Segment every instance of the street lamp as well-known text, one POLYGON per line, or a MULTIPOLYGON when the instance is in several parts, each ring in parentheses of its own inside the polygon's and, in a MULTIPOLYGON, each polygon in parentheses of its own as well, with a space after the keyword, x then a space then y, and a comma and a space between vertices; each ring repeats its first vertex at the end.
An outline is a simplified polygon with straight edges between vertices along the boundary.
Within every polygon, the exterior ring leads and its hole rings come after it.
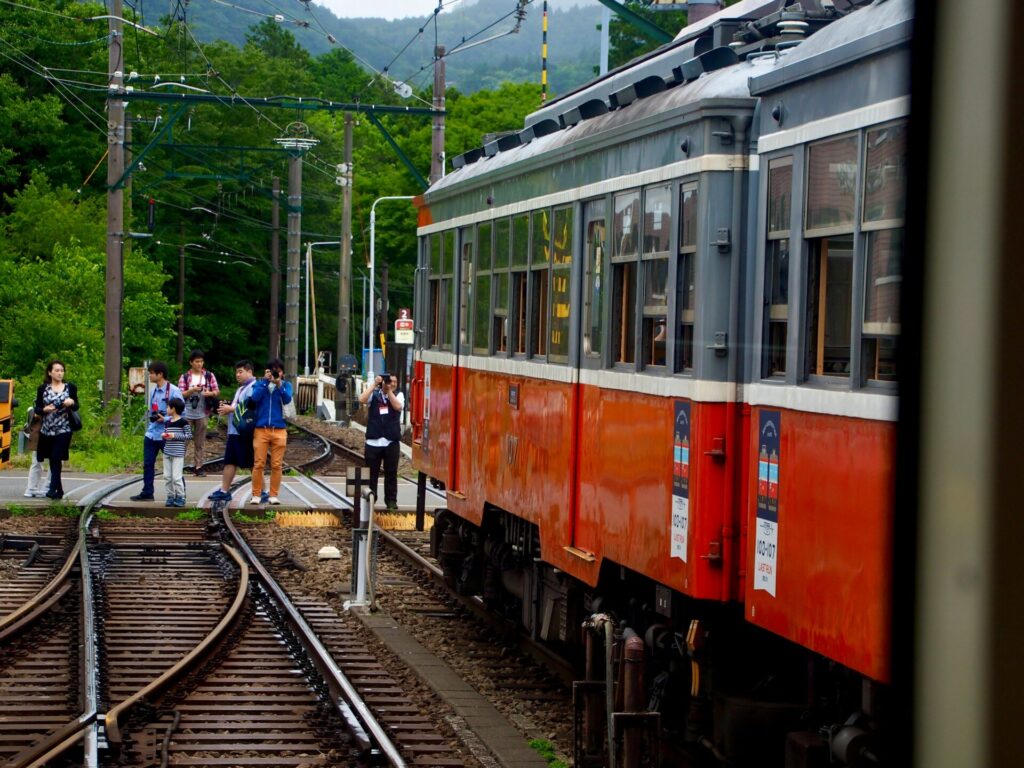
POLYGON ((383 201, 404 200, 411 200, 415 196, 384 196, 375 200, 371 207, 370 224, 370 289, 370 297, 369 301, 370 311, 369 335, 370 336, 368 367, 366 380, 368 384, 372 382, 375 376, 373 369, 374 365, 373 357, 374 337, 374 298, 375 254, 375 209, 377 204, 383 201))
MULTIPOLYGON (((305 339, 304 370, 307 377, 310 373, 309 362, 309 336, 310 314, 311 278, 312 273, 311 262, 311 254, 313 247, 319 246, 336 245, 341 245, 340 241, 319 241, 307 243, 306 256, 306 292, 305 315, 305 339)), ((314 338, 314 346, 318 346, 316 338, 314 338)), ((319 349, 314 350, 319 358, 319 349)))

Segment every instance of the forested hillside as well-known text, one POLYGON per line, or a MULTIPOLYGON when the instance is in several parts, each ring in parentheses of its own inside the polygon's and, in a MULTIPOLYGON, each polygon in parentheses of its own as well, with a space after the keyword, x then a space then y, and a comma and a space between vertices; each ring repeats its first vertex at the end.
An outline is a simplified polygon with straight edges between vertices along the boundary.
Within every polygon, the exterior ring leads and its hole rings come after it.
MULTIPOLYGON (((300 2, 268 4, 262 0, 250 0, 250 9, 273 14, 282 11, 286 18, 282 26, 292 32, 301 45, 315 55, 343 45, 375 70, 388 68, 393 78, 418 87, 429 87, 432 81, 432 60, 435 43, 452 50, 465 39, 467 45, 515 29, 515 0, 481 0, 454 4, 435 18, 386 20, 372 18, 338 19, 327 9, 312 3, 308 12, 300 2), (328 33, 337 40, 337 47, 328 40, 328 33), (308 27, 299 26, 294 22, 309 23, 308 27)), ((542 3, 538 0, 528 5, 518 31, 451 56, 446 62, 448 82, 465 93, 497 87, 504 83, 541 82, 542 3)), ((549 89, 563 93, 592 78, 598 62, 601 6, 595 4, 578 7, 559 2, 559 7, 549 9, 548 58, 549 89)), ((207 1, 190 3, 187 12, 199 40, 223 39, 238 45, 244 42, 245 31, 254 16, 231 6, 207 1)), ((366 5, 367 16, 373 15, 372 5, 366 5)))
MULTIPOLYGON (((196 93, 196 88, 226 97, 222 104, 191 105, 167 132, 172 106, 132 100, 129 104, 133 153, 143 156, 126 195, 126 231, 145 236, 125 239, 124 367, 150 359, 174 359, 177 312, 184 310, 184 348, 202 347, 216 371, 230 380, 229 365, 243 355, 262 362, 268 351, 271 182, 276 175, 287 189, 287 161, 274 142, 292 122, 303 121, 319 143, 304 162, 303 242, 340 239, 341 199, 334 166, 343 160, 343 114, 250 107, 237 97, 286 93, 331 98, 362 91, 364 103, 399 103, 393 91, 378 82, 367 89, 368 73, 342 49, 315 56, 300 46, 289 31, 268 20, 249 28, 240 46, 223 41, 201 44, 185 23, 165 19, 159 38, 128 28, 121 53, 124 72, 135 90, 196 93), (178 304, 178 265, 184 253, 185 302, 178 304), (155 227, 147 229, 148 200, 154 200, 155 227)), ((103 4, 47 0, 23 0, 0 15, 0 298, 0 376, 37 382, 48 358, 63 357, 74 380, 91 383, 102 377, 105 248, 107 23, 82 20, 107 13, 103 4)), ((376 127, 360 114, 355 127, 354 155, 352 348, 357 350, 362 329, 362 278, 368 254, 369 207, 379 195, 410 195, 422 191, 376 127)), ((484 132, 521 127, 524 115, 538 104, 538 87, 527 84, 470 94, 448 89, 448 156, 478 145, 484 132)), ((411 205, 393 204, 377 209, 377 260, 390 265, 391 307, 411 306, 416 217, 411 205)), ((335 245, 314 251, 315 293, 320 349, 335 349, 339 251, 335 245)), ((428 173, 431 129, 428 117, 382 117, 381 121, 423 175, 428 173)), ((429 91, 401 103, 429 104, 429 91)), ((95 386, 88 386, 85 397, 96 398, 95 386)), ((282 263, 285 257, 283 228, 280 234, 282 263)))

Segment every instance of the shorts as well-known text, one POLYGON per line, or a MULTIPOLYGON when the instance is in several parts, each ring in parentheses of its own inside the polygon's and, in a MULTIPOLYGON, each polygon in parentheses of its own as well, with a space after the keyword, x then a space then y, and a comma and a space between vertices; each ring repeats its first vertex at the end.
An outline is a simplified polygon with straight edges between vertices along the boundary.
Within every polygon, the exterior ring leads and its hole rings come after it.
POLYGON ((244 437, 240 435, 228 434, 225 448, 224 461, 225 465, 233 465, 239 468, 252 468, 254 459, 254 455, 253 444, 251 436, 244 437))

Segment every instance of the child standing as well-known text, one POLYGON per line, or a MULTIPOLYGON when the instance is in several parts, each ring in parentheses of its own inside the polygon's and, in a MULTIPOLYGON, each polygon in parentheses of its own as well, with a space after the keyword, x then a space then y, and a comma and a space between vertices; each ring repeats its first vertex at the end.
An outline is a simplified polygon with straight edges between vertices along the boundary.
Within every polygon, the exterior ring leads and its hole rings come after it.
POLYGON ((162 437, 164 441, 164 472, 167 495, 166 507, 185 507, 185 492, 183 475, 186 444, 192 437, 191 427, 182 416, 185 406, 183 399, 173 396, 167 403, 168 417, 165 421, 162 437))

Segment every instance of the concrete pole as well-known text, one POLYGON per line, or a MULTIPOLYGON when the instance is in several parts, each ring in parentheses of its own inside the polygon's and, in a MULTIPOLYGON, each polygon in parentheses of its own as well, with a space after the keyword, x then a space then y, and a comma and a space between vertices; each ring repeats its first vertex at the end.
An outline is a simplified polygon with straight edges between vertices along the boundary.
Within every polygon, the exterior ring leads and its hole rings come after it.
POLYGON ((599 74, 602 76, 606 74, 608 70, 610 49, 610 33, 611 11, 608 7, 603 7, 601 21, 600 51, 599 74))
MULTIPOLYGON (((103 402, 107 405, 119 403, 121 384, 121 337, 123 281, 123 243, 124 239, 123 188, 113 189, 122 176, 124 169, 124 110, 121 92, 123 85, 123 63, 122 0, 111 0, 108 26, 110 37, 108 52, 108 69, 112 98, 108 98, 108 167, 107 182, 108 190, 106 263, 103 402)), ((121 436, 121 415, 119 407, 110 413, 107 428, 111 436, 121 436)))
POLYGON ((184 234, 184 225, 182 222, 179 226, 179 236, 182 241, 179 250, 178 301, 179 305, 177 323, 176 361, 179 370, 183 370, 184 362, 184 326, 185 304, 185 255, 184 234))
POLYGON ((275 176, 272 180, 271 244, 270 318, 269 343, 269 358, 280 357, 280 332, 279 313, 280 291, 279 206, 280 190, 280 180, 275 176))
POLYGON ((354 181, 354 172, 352 166, 353 142, 353 126, 354 120, 352 114, 346 114, 344 126, 344 161, 347 167, 347 181, 342 190, 342 223, 340 259, 337 335, 337 350, 336 367, 340 364, 341 358, 349 353, 351 314, 351 252, 352 188, 354 181))
POLYGON ((285 374, 294 380, 298 370, 299 291, 302 184, 302 155, 296 151, 289 159, 288 218, 286 286, 285 347, 285 374))
MULTIPOLYGON (((433 118, 433 124, 431 154, 431 165, 429 183, 434 184, 444 176, 445 147, 445 118, 442 114, 433 118)), ((445 68, 446 64, 444 58, 446 50, 445 46, 436 46, 435 51, 433 93, 433 109, 440 111, 445 110, 445 91, 446 87, 445 68)))

